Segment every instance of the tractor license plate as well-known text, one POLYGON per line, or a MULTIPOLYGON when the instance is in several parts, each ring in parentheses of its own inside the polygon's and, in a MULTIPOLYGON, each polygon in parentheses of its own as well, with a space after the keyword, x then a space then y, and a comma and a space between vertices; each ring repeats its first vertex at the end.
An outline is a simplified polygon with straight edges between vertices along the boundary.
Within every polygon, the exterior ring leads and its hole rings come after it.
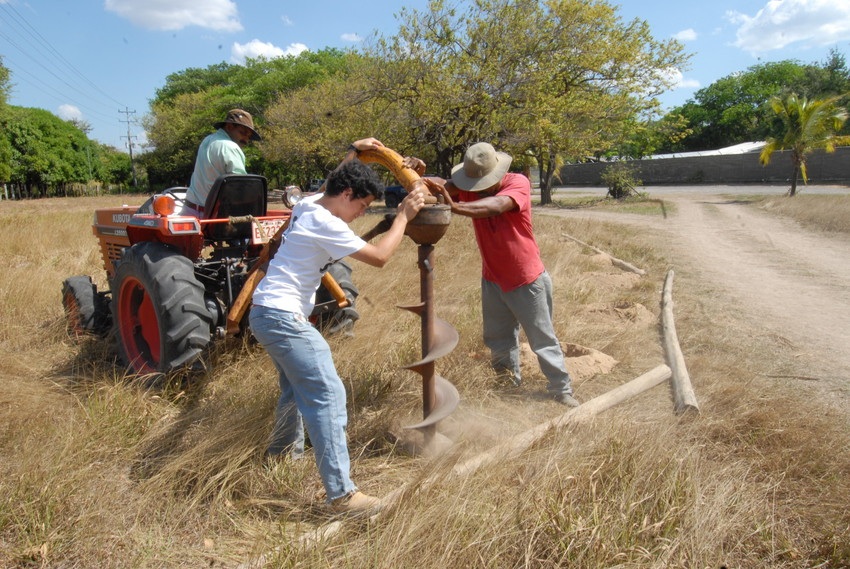
POLYGON ((285 220, 281 219, 273 219, 271 220, 259 220, 259 225, 255 223, 253 227, 251 242, 253 245, 267 243, 274 235, 280 227, 284 226, 285 220))

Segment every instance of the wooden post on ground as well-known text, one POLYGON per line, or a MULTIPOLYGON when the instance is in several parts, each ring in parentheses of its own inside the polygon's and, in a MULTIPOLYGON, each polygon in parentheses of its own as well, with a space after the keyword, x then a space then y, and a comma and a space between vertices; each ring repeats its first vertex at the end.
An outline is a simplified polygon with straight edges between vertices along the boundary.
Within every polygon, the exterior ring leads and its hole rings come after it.
POLYGON ((699 408, 680 346, 678 340, 673 315, 672 284, 674 273, 672 269, 667 272, 663 289, 661 307, 661 314, 664 350, 667 364, 672 371, 671 383, 674 400, 674 413, 681 414, 690 411, 699 412, 699 408))
POLYGON ((624 270, 632 272, 641 275, 645 275, 645 271, 627 262, 617 258, 598 248, 582 241, 563 232, 561 235, 581 245, 589 248, 600 254, 604 255, 610 259, 612 264, 624 270))
POLYGON ((466 476, 484 466, 516 456, 525 450, 551 430, 565 427, 570 424, 582 422, 671 378, 671 369, 663 364, 646 373, 589 401, 527 431, 513 437, 507 441, 454 467, 452 473, 456 476, 466 476))

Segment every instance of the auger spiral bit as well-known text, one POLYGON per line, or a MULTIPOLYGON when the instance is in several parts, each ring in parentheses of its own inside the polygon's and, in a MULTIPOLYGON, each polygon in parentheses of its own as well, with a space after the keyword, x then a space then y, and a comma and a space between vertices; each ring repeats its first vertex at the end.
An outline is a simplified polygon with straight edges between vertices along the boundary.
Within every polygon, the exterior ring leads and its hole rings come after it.
MULTIPOLYGON (((422 359, 404 367, 422 375, 423 395, 423 420, 417 424, 406 426, 407 429, 421 429, 427 444, 434 438, 437 423, 453 412, 460 400, 458 390, 447 380, 434 372, 434 361, 450 353, 458 343, 458 332, 445 321, 436 317, 434 312, 433 261, 433 246, 447 231, 451 217, 450 206, 439 204, 435 196, 430 196, 425 205, 407 225, 405 232, 418 246, 421 297, 418 304, 399 307, 418 314, 422 321, 422 359)), ((358 152, 358 158, 364 162, 381 164, 388 168, 408 192, 424 184, 419 173, 404 165, 402 156, 385 146, 375 149, 358 152)))
POLYGON ((422 429, 427 442, 433 437, 436 424, 454 411, 460 400, 459 393, 453 384, 435 372, 435 361, 453 351, 459 340, 458 333, 449 323, 435 316, 433 294, 433 244, 419 244, 419 263, 420 275, 421 302, 415 305, 399 307, 420 315, 422 323, 422 359, 404 367, 421 375, 423 390, 423 421, 404 427, 408 429, 422 429))

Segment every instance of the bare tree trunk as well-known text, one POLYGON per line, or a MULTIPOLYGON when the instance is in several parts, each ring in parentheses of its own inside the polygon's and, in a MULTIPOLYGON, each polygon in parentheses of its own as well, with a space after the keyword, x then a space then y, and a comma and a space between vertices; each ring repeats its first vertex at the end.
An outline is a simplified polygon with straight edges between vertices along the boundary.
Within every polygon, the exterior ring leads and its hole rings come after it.
POLYGON ((551 184, 553 176, 554 165, 554 160, 550 157, 540 160, 540 193, 541 197, 540 201, 540 205, 548 205, 552 203, 552 195, 551 184))
POLYGON ((791 187, 788 194, 791 198, 796 195, 796 189, 799 169, 799 165, 795 162, 791 182, 791 187))

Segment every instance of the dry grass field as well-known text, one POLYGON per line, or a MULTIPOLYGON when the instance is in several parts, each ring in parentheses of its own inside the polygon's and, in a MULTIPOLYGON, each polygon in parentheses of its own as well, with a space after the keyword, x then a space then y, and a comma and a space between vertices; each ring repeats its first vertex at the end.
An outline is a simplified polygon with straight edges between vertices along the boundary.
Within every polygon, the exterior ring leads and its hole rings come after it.
MULTIPOLYGON (((275 370, 262 348, 236 340, 214 345, 209 372, 151 387, 117 367, 112 345, 98 338, 75 339, 67 335, 59 292, 63 278, 91 274, 101 289, 106 283, 91 225, 93 209, 143 200, 127 196, 0 203, 0 248, 7 263, 0 282, 0 568, 183 568, 187 567, 480 568, 561 567, 850 568, 850 432, 847 408, 799 395, 803 381, 779 378, 802 363, 781 337, 765 335, 697 278, 678 271, 674 294, 677 332, 702 413, 676 417, 668 387, 658 386, 577 426, 550 432, 517 458, 506 458, 462 477, 453 475, 451 467, 567 410, 543 398, 546 383, 535 364, 525 366, 525 384, 519 389, 498 384, 489 368, 480 330, 479 261, 469 220, 456 218, 435 250, 436 313, 459 330, 459 346, 436 364, 438 372, 458 386, 462 404, 438 429, 455 443, 441 457, 411 457, 399 442, 400 427, 421 418, 420 376, 400 368, 420 355, 419 319, 395 306, 419 300, 416 246, 409 239, 383 271, 353 263, 360 316, 353 337, 332 337, 336 363, 348 387, 353 477, 365 492, 383 496, 405 485, 411 490, 399 504, 372 522, 348 521, 326 538, 302 540, 330 522, 313 459, 266 464, 262 459, 277 395, 275 370)), ((654 234, 629 226, 536 215, 535 228, 556 294, 555 320, 561 341, 596 350, 617 362, 609 371, 572 358, 577 398, 587 402, 663 363, 659 326, 661 290, 669 262, 667 245, 654 234), (643 277, 625 273, 562 236, 571 234, 647 271, 643 277)), ((780 215, 829 215, 836 231, 850 231, 848 202, 823 195, 752 204, 780 215)), ((381 210, 355 222, 361 233, 376 223, 381 210)))

